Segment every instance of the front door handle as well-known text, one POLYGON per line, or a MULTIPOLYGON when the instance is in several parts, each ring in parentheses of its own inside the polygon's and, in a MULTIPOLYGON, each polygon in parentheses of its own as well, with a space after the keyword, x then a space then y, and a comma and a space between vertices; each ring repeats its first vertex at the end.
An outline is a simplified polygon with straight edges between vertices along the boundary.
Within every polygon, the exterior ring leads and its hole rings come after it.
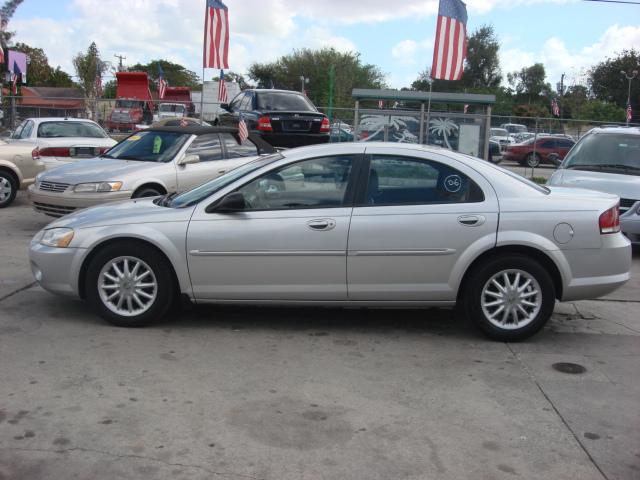
POLYGON ((471 227, 483 225, 487 219, 481 215, 463 215, 458 217, 458 222, 462 225, 471 227))
POLYGON ((307 222, 307 227, 315 231, 323 231, 332 230, 336 224, 335 220, 331 219, 315 219, 307 222))

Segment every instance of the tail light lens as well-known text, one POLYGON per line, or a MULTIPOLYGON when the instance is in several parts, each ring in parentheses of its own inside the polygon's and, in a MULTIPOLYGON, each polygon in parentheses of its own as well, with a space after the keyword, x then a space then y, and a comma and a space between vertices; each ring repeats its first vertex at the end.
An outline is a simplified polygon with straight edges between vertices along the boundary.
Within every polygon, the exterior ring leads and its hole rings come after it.
POLYGON ((273 129, 270 121, 270 117, 266 115, 259 117, 258 122, 257 130, 262 131, 269 132, 273 131, 273 129))
POLYGON ((32 152, 32 159, 35 160, 39 160, 40 158, 40 154, 39 149, 37 146, 32 152))
POLYGON ((40 149, 39 150, 38 158, 45 157, 70 157, 70 148, 66 147, 48 147, 40 149))
POLYGON ((601 234, 605 234, 616 233, 620 231, 619 205, 618 204, 613 207, 607 210, 600 215, 599 220, 599 226, 601 234))
POLYGON ((320 129, 320 133, 328 133, 330 130, 330 123, 328 118, 326 117, 324 117, 321 124, 320 129))

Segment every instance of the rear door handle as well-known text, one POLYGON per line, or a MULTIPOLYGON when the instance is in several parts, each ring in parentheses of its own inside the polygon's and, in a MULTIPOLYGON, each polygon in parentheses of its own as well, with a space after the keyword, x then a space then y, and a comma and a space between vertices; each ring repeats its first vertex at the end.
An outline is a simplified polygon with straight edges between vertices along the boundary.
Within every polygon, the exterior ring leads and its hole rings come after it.
POLYGON ((331 219, 315 219, 307 222, 307 227, 315 231, 323 231, 332 230, 336 224, 335 220, 331 219))
POLYGON ((458 217, 458 221, 461 225, 473 227, 471 226, 479 226, 485 223, 486 219, 483 215, 463 215, 458 217))

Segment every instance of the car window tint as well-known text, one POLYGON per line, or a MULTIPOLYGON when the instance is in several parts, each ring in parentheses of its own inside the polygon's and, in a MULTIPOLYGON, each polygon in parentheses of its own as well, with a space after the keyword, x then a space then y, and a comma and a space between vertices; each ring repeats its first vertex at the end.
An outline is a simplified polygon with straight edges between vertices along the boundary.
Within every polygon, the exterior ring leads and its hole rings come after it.
POLYGON ((459 203, 480 202, 484 200, 484 195, 476 183, 464 174, 455 169, 441 163, 407 157, 375 156, 371 161, 365 200, 366 205, 440 204, 447 203, 459 203))
POLYGON ((237 136, 230 133, 223 133, 222 136, 225 146, 228 158, 235 158, 260 155, 256 145, 248 139, 247 139, 239 145, 239 139, 237 136))
POLYGON ((573 145, 575 143, 569 140, 561 139, 557 141, 559 147, 564 148, 571 148, 573 145))
POLYGON ((26 121, 23 121, 15 130, 12 135, 11 138, 15 139, 19 139, 22 131, 23 130, 25 125, 26 125, 26 121))
POLYGON ((240 111, 248 111, 252 110, 252 97, 250 94, 246 94, 245 96, 240 103, 239 108, 240 111))
POLYGON ((34 127, 34 122, 29 120, 30 121, 27 121, 21 133, 19 138, 23 139, 30 138, 32 132, 34 127))
POLYGON ((245 96, 245 94, 241 92, 233 98, 229 105, 230 110, 237 110, 240 103, 245 96))
POLYGON ((546 141, 542 141, 539 146, 541 148, 547 148, 552 149, 550 148, 555 148, 556 145, 555 140, 544 140, 546 141))
POLYGON ((191 136, 188 134, 149 130, 135 133, 120 142, 109 150, 106 156, 110 158, 114 158, 124 160, 130 160, 156 162, 167 162, 172 160, 183 146, 185 141, 191 136))
POLYGON ((344 205, 348 182, 352 170, 353 158, 350 154, 340 156, 324 157, 308 160, 283 167, 252 181, 238 190, 243 194, 247 203, 247 210, 267 210, 340 207, 344 205))
POLYGON ((52 121, 50 122, 43 122, 38 127, 37 136, 41 138, 79 137, 94 138, 105 138, 108 136, 101 127, 95 124, 86 122, 60 121, 52 121))
POLYGON ((223 157, 221 144, 219 134, 205 134, 197 137, 188 148, 185 155, 194 154, 200 156, 200 162, 204 162, 217 160, 221 160, 223 157))
POLYGON ((588 134, 581 139, 573 150, 571 150, 563 166, 568 167, 574 165, 600 165, 619 164, 640 169, 640 135, 616 133, 601 133, 597 134, 588 134))
POLYGON ((258 110, 283 111, 305 111, 316 112, 317 110, 309 100, 301 94, 289 92, 260 92, 257 96, 258 110))

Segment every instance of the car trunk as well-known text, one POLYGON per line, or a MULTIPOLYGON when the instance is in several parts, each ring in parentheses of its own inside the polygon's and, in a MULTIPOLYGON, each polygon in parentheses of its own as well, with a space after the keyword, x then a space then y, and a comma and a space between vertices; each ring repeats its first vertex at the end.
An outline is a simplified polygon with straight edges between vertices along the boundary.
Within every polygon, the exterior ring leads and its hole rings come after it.
POLYGON ((264 113, 269 116, 272 128, 274 133, 320 133, 320 129, 323 119, 325 118, 323 114, 316 112, 291 112, 273 111, 264 113))

